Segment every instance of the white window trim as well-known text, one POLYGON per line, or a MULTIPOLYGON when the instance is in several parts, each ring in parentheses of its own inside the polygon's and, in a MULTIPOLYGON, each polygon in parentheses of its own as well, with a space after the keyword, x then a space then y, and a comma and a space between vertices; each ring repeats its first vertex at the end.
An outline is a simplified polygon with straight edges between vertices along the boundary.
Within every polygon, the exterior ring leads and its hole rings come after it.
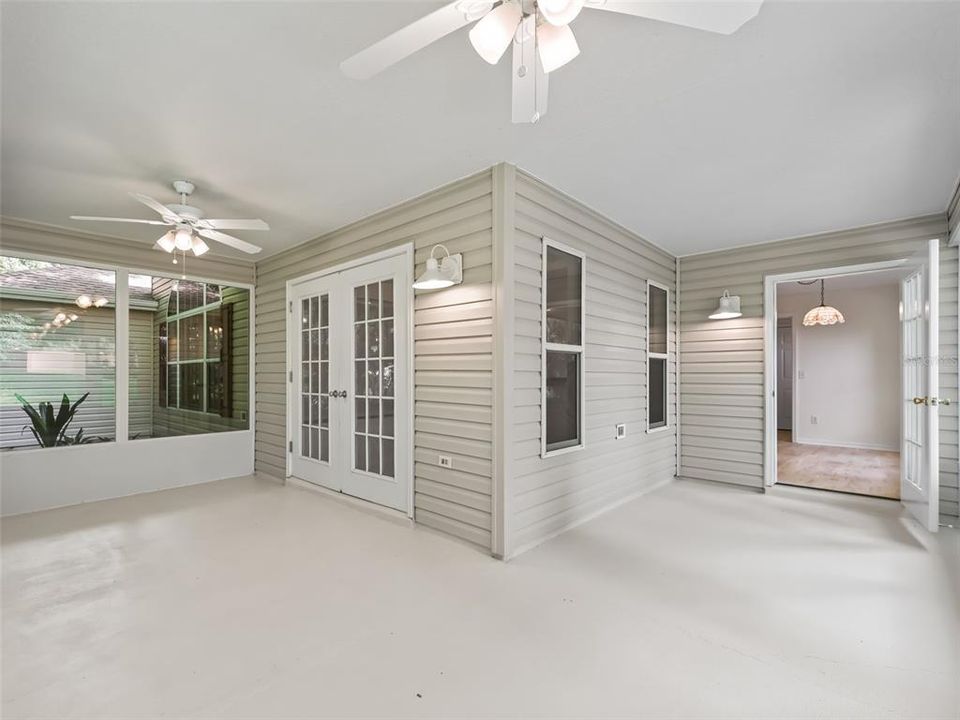
POLYGON ((585 448, 584 424, 585 412, 584 404, 586 317, 586 256, 583 252, 561 243, 552 240, 544 236, 542 240, 541 273, 541 355, 540 391, 541 425, 540 431, 541 449, 541 459, 578 451, 585 448), (556 343, 548 343, 546 339, 547 325, 546 319, 547 301, 547 255, 549 247, 579 258, 581 265, 581 284, 580 293, 581 329, 579 346, 556 343), (546 435, 547 412, 546 407, 546 359, 548 350, 575 353, 579 355, 578 372, 578 428, 579 444, 553 449, 547 449, 546 435))
MULTIPOLYGON (((206 316, 209 311, 221 308, 223 304, 222 298, 223 284, 201 281, 187 281, 197 283, 203 286, 203 296, 206 297, 206 286, 211 285, 217 285, 219 289, 220 300, 202 305, 192 309, 167 316, 164 321, 167 325, 168 353, 166 364, 168 371, 171 365, 177 367, 177 382, 176 405, 171 405, 169 399, 169 371, 166 381, 166 390, 167 394, 166 403, 163 407, 182 413, 191 413, 199 415, 211 415, 215 417, 222 417, 219 413, 210 411, 208 406, 209 398, 208 378, 207 365, 223 361, 219 359, 211 359, 207 357, 208 327, 206 316), (202 382, 203 386, 203 405, 202 409, 180 407, 180 397, 182 385, 179 367, 191 364, 198 364, 203 366, 202 382), (202 358, 190 360, 180 360, 181 346, 180 320, 203 314, 203 343, 202 358), (169 327, 172 322, 177 323, 177 359, 172 362, 169 358, 169 327)), ((178 311, 180 306, 179 293, 179 280, 175 280, 175 288, 171 290, 170 297, 176 299, 178 311)))
POLYGON ((670 344, 669 340, 671 327, 670 320, 670 289, 665 285, 653 280, 647 279, 646 308, 646 338, 645 342, 646 384, 647 397, 646 408, 646 433, 651 434, 671 430, 670 416, 669 387, 670 344), (667 353, 656 353, 650 351, 650 331, 651 327, 650 306, 650 287, 657 287, 666 293, 666 331, 667 353), (664 404, 664 411, 665 425, 650 428, 649 403, 650 380, 650 359, 665 359, 664 404))

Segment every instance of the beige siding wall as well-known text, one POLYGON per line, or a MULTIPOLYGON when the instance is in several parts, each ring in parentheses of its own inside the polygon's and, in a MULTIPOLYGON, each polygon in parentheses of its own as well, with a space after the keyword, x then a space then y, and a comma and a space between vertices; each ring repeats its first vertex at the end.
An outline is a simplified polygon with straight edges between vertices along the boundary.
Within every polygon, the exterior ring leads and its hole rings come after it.
POLYGON ((433 244, 444 243, 451 253, 463 253, 464 284, 443 291, 416 294, 414 317, 415 429, 414 463, 415 521, 491 550, 493 437, 492 430, 492 172, 488 170, 432 192, 263 261, 257 267, 256 326, 256 469, 279 478, 285 477, 287 432, 286 423, 285 333, 286 325, 285 284, 289 280, 409 242, 415 245, 416 275, 422 271, 433 244), (452 456, 454 469, 439 468, 438 452, 452 456))
POLYGON ((509 398, 512 421, 507 428, 512 471, 505 480, 508 555, 514 554, 643 490, 672 478, 675 473, 676 409, 675 258, 524 172, 517 172, 514 202, 513 282, 513 385, 509 398), (541 459, 541 354, 542 239, 545 235, 586 254, 585 386, 584 390, 585 448, 565 454, 541 459), (668 398, 670 430, 646 434, 646 287, 649 278, 670 288, 669 379, 668 398), (615 424, 626 423, 627 438, 615 440, 615 424))
MULTIPOLYGON (((947 236, 944 215, 685 257, 680 259, 681 476, 758 487, 763 487, 763 284, 765 275, 904 258, 916 253, 925 239, 947 236), (709 321, 707 317, 724 289, 741 296, 743 318, 726 321, 709 321)), ((944 240, 941 251, 940 295, 941 355, 941 395, 957 398, 957 358, 958 259, 957 248, 948 248, 944 240)), ((941 512, 956 516, 958 504, 958 437, 957 404, 941 408, 941 512)))

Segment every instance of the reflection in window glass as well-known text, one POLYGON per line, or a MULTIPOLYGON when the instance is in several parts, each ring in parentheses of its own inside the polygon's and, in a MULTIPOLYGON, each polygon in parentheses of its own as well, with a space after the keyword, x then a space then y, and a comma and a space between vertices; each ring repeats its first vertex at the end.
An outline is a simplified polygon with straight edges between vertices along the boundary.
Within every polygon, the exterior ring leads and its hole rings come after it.
POLYGON ((0 255, 0 449, 51 447, 81 443, 111 441, 115 435, 115 274, 111 271, 0 255), (57 422, 64 396, 68 402, 68 412, 57 422), (47 402, 51 404, 52 423, 45 418, 47 402), (26 409, 37 410, 41 416, 33 420, 26 409))
POLYGON ((548 246, 547 250, 546 271, 546 342, 568 345, 581 345, 581 261, 579 257, 548 246))
POLYGON ((576 353, 547 351, 546 360, 546 414, 548 419, 546 443, 549 450, 554 450, 580 445, 579 418, 580 390, 579 365, 580 355, 576 353))
POLYGON ((667 414, 668 330, 668 307, 669 299, 668 290, 648 282, 648 327, 647 372, 648 430, 666 427, 668 420, 667 414))
POLYGON ((134 439, 218 432, 248 428, 248 390, 249 290, 165 277, 131 274, 130 279, 130 437, 134 439))
POLYGON ((542 332, 544 370, 542 379, 543 427, 542 447, 545 453, 582 446, 582 402, 581 379, 584 343, 583 312, 584 262, 581 256, 555 247, 544 239, 542 303, 544 316, 542 332))

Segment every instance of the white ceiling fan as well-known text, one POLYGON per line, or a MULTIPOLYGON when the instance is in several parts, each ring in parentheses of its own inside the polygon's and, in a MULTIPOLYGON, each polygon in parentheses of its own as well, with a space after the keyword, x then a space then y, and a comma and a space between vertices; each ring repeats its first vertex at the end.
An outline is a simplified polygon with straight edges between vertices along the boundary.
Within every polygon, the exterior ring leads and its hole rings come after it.
POLYGON ((514 123, 535 123, 547 112, 547 75, 578 56, 580 49, 569 25, 585 7, 641 17, 723 34, 732 34, 758 13, 763 0, 683 0, 661 1, 625 0, 457 0, 425 16, 342 62, 340 68, 348 77, 367 79, 447 35, 476 21, 468 36, 477 53, 488 63, 496 65, 513 41, 512 118, 514 123))
POLYGON ((164 205, 148 196, 137 193, 129 193, 133 198, 160 214, 160 220, 88 216, 70 216, 75 220, 133 223, 166 226, 173 228, 158 240, 155 246, 169 253, 192 251, 197 257, 210 250, 203 238, 215 241, 250 254, 260 253, 262 248, 220 231, 225 229, 242 230, 269 230, 269 225, 261 219, 217 219, 205 218, 202 210, 187 204, 187 199, 195 189, 194 183, 178 179, 171 184, 180 197, 180 203, 164 205))

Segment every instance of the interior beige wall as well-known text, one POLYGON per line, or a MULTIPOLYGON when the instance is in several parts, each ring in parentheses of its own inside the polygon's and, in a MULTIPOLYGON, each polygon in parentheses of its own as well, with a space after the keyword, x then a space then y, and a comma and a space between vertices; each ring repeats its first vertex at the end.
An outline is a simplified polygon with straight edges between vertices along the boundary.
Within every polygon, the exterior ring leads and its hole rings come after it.
POLYGON ((796 415, 793 431, 794 442, 895 451, 900 451, 900 352, 899 285, 894 278, 885 284, 855 289, 832 289, 827 281, 827 303, 839 309, 846 318, 843 325, 804 327, 801 321, 806 312, 819 303, 819 285, 810 286, 804 294, 777 294, 777 317, 793 317, 795 368, 794 399, 796 415))

